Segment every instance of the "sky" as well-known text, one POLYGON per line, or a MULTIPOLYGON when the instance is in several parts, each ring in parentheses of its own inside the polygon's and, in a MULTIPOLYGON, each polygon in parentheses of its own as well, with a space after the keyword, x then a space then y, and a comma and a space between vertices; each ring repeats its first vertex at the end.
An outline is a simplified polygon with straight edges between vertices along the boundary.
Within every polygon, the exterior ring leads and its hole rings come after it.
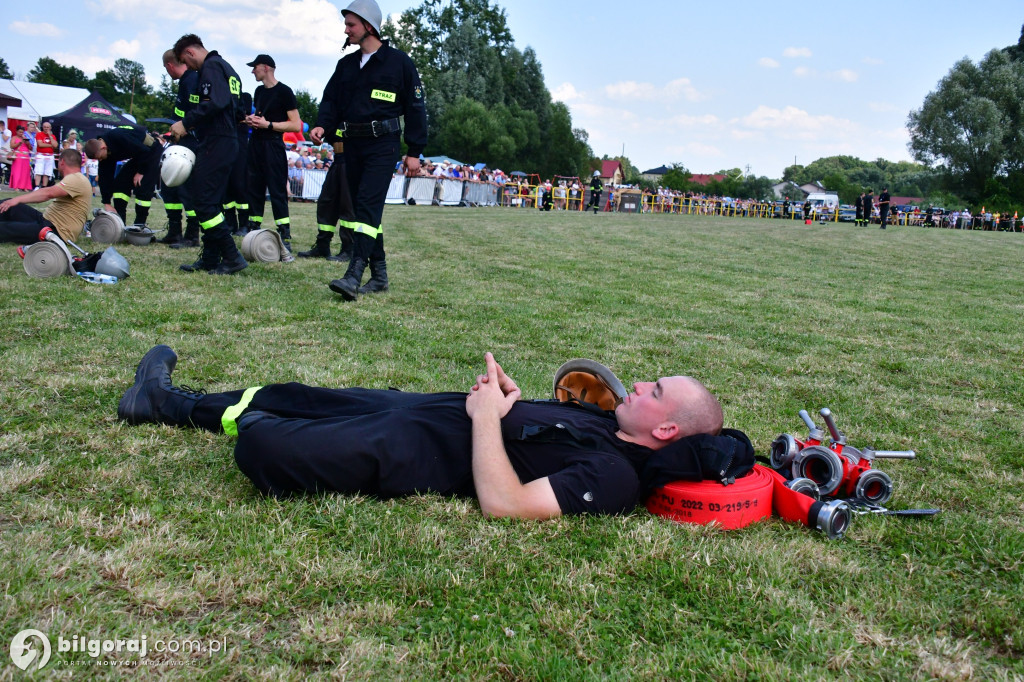
MULTIPOLYGON (((959 59, 981 60, 988 51, 1017 43, 1024 20, 1024 6, 1017 0, 858 2, 799 6, 746 1, 692 3, 664 0, 630 3, 597 0, 557 3, 547 0, 491 0, 503 8, 517 47, 535 49, 552 97, 569 105, 574 127, 585 129, 595 155, 626 156, 640 170, 679 163, 695 174, 737 168, 754 175, 780 179, 785 167, 839 154, 865 159, 910 160, 906 120, 959 59)), ((162 52, 184 33, 197 32, 209 49, 217 49, 241 74, 249 92, 255 87, 245 63, 264 52, 276 58, 278 79, 319 99, 346 40, 339 10, 349 3, 324 0, 58 0, 38 6, 22 2, 5 10, 0 28, 0 53, 16 76, 23 77, 43 55, 80 68, 90 77, 123 57, 142 63, 153 86, 160 82, 162 52)), ((385 14, 397 14, 421 2, 382 1, 385 14)))

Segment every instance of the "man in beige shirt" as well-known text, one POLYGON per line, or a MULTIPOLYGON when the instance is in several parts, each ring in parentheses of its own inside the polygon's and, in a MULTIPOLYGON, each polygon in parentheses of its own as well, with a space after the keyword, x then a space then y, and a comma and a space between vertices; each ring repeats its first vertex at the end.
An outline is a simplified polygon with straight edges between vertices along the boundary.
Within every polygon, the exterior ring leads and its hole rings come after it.
POLYGON ((62 180, 56 184, 17 196, 0 203, 0 242, 11 242, 21 244, 30 244, 45 238, 44 228, 54 229, 64 241, 77 239, 90 215, 92 203, 91 185, 85 175, 81 173, 82 155, 75 149, 66 149, 59 154, 58 167, 62 174, 62 180), (42 213, 24 204, 40 203, 49 200, 54 200, 42 213))

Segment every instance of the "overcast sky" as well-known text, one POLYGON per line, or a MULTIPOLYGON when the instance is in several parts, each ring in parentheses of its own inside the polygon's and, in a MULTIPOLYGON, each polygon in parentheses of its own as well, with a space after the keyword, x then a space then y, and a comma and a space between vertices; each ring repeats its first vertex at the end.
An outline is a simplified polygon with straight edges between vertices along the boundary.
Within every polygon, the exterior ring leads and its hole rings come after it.
MULTIPOLYGON (((692 3, 657 0, 642 2, 520 0, 501 2, 518 47, 536 50, 552 97, 569 105, 575 127, 587 129, 596 155, 625 153, 640 170, 680 162, 696 174, 737 167, 776 179, 794 161, 805 165, 820 157, 845 154, 865 159, 908 160, 906 119, 959 58, 978 61, 991 49, 1017 43, 1024 20, 1024 4, 1017 0, 863 2, 784 6, 743 0, 692 3)), ((182 33, 195 32, 234 65, 251 91, 255 85, 245 64, 262 51, 276 58, 278 78, 294 88, 304 88, 319 98, 339 56, 344 37, 339 9, 349 3, 320 0, 85 0, 37 4, 19 3, 6 8, 0 32, 0 53, 14 73, 23 77, 43 55, 80 68, 90 77, 122 56, 142 63, 154 86, 163 72, 159 57, 182 33)), ((384 13, 398 13, 420 2, 384 1, 384 13)))

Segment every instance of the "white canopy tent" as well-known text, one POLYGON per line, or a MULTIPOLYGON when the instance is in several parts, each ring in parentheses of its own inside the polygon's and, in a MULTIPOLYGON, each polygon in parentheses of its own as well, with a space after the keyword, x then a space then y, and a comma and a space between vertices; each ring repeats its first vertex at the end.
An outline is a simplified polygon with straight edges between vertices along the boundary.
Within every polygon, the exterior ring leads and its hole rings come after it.
POLYGON ((89 90, 85 89, 0 79, 0 93, 19 99, 23 104, 19 107, 7 107, 4 117, 5 120, 14 119, 28 121, 39 121, 44 117, 65 111, 80 102, 90 94, 89 90))

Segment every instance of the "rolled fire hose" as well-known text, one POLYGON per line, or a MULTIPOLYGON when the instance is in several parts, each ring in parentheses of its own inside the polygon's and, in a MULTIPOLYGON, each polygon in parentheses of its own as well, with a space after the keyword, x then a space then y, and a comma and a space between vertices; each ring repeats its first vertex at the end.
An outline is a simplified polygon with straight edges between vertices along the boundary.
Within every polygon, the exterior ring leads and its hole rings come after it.
POLYGON ((264 229, 259 229, 246 234, 242 241, 241 250, 247 261, 267 263, 276 262, 290 262, 295 259, 285 246, 280 234, 275 231, 264 229))
POLYGON ((773 512, 784 520, 800 523, 822 531, 830 539, 841 537, 848 527, 852 516, 847 502, 837 500, 822 502, 786 486, 786 479, 765 466, 755 465, 751 473, 726 486, 717 481, 704 481, 700 482, 676 481, 655 489, 648 498, 646 506, 651 513, 682 523, 708 524, 717 523, 725 529, 737 529, 769 517, 773 512))
POLYGON ((73 263, 70 253, 64 246, 53 241, 42 241, 32 244, 24 249, 23 267, 29 276, 39 278, 50 278, 75 274, 73 263))
POLYGON ((102 244, 113 244, 122 241, 125 237, 125 225, 118 214, 101 209, 94 209, 94 218, 89 227, 90 234, 93 241, 102 244))

